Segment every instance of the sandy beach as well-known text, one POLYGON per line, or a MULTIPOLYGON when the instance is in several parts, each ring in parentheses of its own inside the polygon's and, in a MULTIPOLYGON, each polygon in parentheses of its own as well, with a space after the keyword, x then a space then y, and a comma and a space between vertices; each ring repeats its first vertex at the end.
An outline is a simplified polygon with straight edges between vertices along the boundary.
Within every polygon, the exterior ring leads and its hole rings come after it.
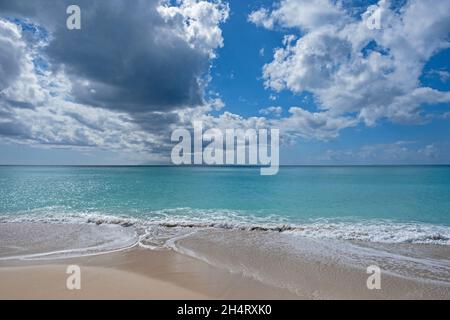
MULTIPOLYGON (((30 260, 13 259, 0 260, 0 299, 200 299, 450 299, 450 286, 445 282, 410 279, 389 273, 382 274, 382 290, 368 290, 366 283, 368 275, 363 269, 350 267, 341 263, 338 256, 329 255, 324 248, 314 247, 326 253, 328 258, 320 260, 315 259, 306 251, 294 258, 287 256, 282 247, 276 252, 266 250, 263 245, 256 247, 234 246, 233 241, 239 241, 239 237, 253 237, 255 242, 265 239, 274 240, 275 234, 223 231, 219 233, 210 233, 202 233, 179 241, 178 246, 180 253, 173 250, 152 250, 136 247, 115 252, 74 258, 30 260), (81 290, 67 290, 66 281, 69 276, 66 272, 69 265, 79 265, 81 272, 81 290), (241 265, 243 269, 232 269, 227 262, 241 265), (219 240, 226 238, 229 245, 224 247, 219 240), (198 257, 188 256, 194 247, 198 257), (211 261, 202 258, 208 250, 211 261), (252 263, 256 265, 253 270, 252 263)), ((432 249, 436 258, 448 253, 443 246, 440 250, 432 249)), ((312 244, 302 239, 305 250, 312 244)))
POLYGON ((66 276, 66 267, 58 265, 44 265, 46 266, 32 267, 5 268, 0 271, 0 277, 2 284, 2 289, 0 293, 0 299, 118 299, 207 299, 208 297, 196 292, 168 283, 125 271, 104 268, 92 267, 83 267, 82 271, 83 277, 83 286, 81 290, 68 290, 65 286, 66 276))
POLYGON ((203 262, 169 251, 152 251, 144 249, 132 249, 127 251, 73 259, 38 262, 17 262, 0 264, 0 299, 159 299, 195 299, 293 299, 299 298, 287 291, 267 286, 257 281, 210 266, 203 262), (69 276, 66 272, 68 265, 79 265, 81 270, 81 290, 67 290, 66 281, 69 276))

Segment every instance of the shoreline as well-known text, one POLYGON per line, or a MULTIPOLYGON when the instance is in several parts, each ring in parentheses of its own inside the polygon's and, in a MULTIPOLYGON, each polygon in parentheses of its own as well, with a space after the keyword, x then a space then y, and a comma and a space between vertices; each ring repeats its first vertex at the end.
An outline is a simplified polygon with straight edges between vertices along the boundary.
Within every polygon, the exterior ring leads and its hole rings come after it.
MULTIPOLYGON (((2 229, 2 245, 0 249, 0 299, 202 299, 260 299, 450 299, 450 246, 407 244, 384 244, 344 241, 329 241, 295 236, 288 233, 216 229, 212 228, 186 232, 183 236, 174 238, 168 237, 164 246, 156 250, 142 247, 141 241, 150 239, 137 239, 133 227, 127 228, 115 225, 3 224, 2 229), (77 265, 81 267, 82 290, 69 291, 66 287, 66 268, 70 265, 77 265), (368 274, 366 268, 375 265, 381 268, 381 290, 369 290, 367 284, 368 274), (86 255, 76 256, 52 255, 42 256, 43 252, 57 251, 65 248, 72 253, 79 253, 74 246, 82 243, 88 248, 81 251, 86 255), (29 258, 38 253, 42 255, 32 259, 9 259, 15 250, 27 253, 29 258), (118 246, 116 251, 103 252, 94 248, 111 249, 111 243, 118 246), (125 243, 129 244, 138 240, 132 247, 119 247, 125 243)), ((168 230, 159 230, 166 238, 168 230)))

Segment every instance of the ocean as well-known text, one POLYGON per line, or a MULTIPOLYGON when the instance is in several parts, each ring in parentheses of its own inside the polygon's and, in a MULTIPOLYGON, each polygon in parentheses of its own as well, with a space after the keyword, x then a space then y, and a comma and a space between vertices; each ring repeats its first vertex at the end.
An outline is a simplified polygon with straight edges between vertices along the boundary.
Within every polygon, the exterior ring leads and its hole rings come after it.
POLYGON ((277 176, 259 176, 259 168, 205 167, 8 167, 0 167, 0 216, 3 221, 16 220, 79 220, 85 218, 99 221, 117 218, 164 224, 248 229, 255 228, 282 228, 314 237, 331 237, 379 242, 397 242, 450 244, 450 166, 386 167, 282 167, 277 176))

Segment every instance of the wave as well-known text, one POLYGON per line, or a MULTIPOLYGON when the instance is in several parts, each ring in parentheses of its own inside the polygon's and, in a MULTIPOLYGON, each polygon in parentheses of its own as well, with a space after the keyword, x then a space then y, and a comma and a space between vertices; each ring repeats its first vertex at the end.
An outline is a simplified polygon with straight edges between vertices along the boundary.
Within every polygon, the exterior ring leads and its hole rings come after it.
POLYGON ((450 226, 428 224, 419 222, 405 223, 388 220, 336 219, 320 219, 297 222, 276 215, 266 216, 251 215, 246 212, 242 212, 230 210, 209 210, 186 208, 167 209, 153 211, 137 216, 107 214, 96 212, 74 212, 69 209, 60 207, 53 207, 34 210, 19 214, 0 216, 0 223, 76 223, 102 225, 106 224, 117 225, 127 228, 132 227, 136 229, 141 239, 140 244, 145 247, 156 248, 163 246, 170 239, 185 235, 196 230, 207 229, 224 229, 254 232, 274 232, 319 239, 331 239, 386 243, 436 244, 441 245, 450 245, 450 226))

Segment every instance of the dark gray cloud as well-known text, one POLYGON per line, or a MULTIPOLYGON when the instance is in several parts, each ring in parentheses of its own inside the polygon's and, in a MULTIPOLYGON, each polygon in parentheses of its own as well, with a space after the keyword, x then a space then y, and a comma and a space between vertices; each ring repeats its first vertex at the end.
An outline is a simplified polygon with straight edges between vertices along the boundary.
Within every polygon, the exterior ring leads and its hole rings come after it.
POLYGON ((12 28, 8 28, 0 21, 1 25, 0 26, 0 92, 5 89, 9 87, 13 82, 17 80, 21 73, 21 57, 24 50, 17 42, 20 36, 16 30, 12 28))
POLYGON ((21 139, 28 139, 30 136, 29 130, 22 124, 18 122, 16 122, 12 120, 8 120, 4 122, 0 122, 0 135, 5 136, 10 138, 21 139))
POLYGON ((157 11, 158 0, 118 0, 100 1, 80 0, 76 1, 82 11, 82 30, 67 30, 66 25, 66 8, 75 1, 64 0, 55 1, 45 0, 18 0, 14 1, 0 0, 0 15, 11 18, 22 17, 39 24, 51 33, 50 42, 43 53, 53 68, 64 68, 72 83, 72 94, 77 102, 110 109, 127 111, 132 113, 158 110, 165 111, 181 107, 203 104, 203 88, 199 81, 208 73, 210 57, 206 51, 196 49, 176 33, 176 28, 165 22, 157 11))
POLYGON ((0 101, 5 107, 8 106, 14 108, 33 109, 34 109, 35 105, 31 102, 21 101, 16 101, 5 98, 1 93, 0 96, 0 101))
POLYGON ((166 132, 167 137, 170 137, 170 127, 167 125, 179 123, 180 119, 177 113, 172 112, 170 113, 148 113, 140 115, 141 116, 133 121, 138 124, 142 128, 146 131, 152 133, 159 134, 162 132, 166 132))
POLYGON ((4 36, 7 45, 0 47, 0 79, 2 75, 2 65, 9 65, 17 70, 8 72, 9 77, 0 88, 0 137, 9 141, 57 147, 75 147, 104 149, 127 153, 140 159, 161 159, 170 154, 170 134, 173 127, 188 123, 192 114, 199 115, 209 108, 210 101, 204 101, 204 88, 215 49, 222 45, 222 37, 219 25, 228 16, 228 8, 217 1, 203 1, 167 2, 168 6, 162 7, 160 0, 103 0, 99 1, 39 0, 34 1, 18 0, 14 2, 0 0, 0 32, 16 33, 4 36), (68 30, 66 26, 66 6, 75 3, 81 7, 81 30, 68 30))

